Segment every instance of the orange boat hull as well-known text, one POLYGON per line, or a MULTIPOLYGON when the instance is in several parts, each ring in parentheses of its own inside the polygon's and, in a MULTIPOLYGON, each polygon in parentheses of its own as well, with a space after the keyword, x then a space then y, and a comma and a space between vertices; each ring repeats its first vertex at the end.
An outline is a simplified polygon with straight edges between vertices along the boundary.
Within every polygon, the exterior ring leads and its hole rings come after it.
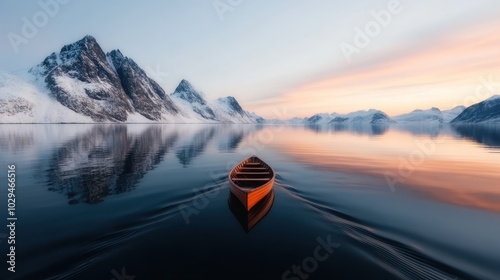
POLYGON ((229 174, 230 188, 231 191, 238 199, 248 211, 253 207, 271 191, 273 187, 275 179, 275 172, 264 162, 256 157, 250 157, 235 167, 229 174), (245 169, 257 172, 244 172, 245 169), (247 187, 250 183, 251 187, 247 187), (245 179, 240 177, 245 176, 245 179))

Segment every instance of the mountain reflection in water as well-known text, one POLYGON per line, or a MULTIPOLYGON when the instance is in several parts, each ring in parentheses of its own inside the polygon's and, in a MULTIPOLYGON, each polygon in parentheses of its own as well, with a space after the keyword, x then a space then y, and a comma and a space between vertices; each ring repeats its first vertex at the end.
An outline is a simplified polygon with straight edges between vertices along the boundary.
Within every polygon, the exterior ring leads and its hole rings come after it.
MULTIPOLYGON (((498 262, 500 222, 500 142, 498 126, 459 126, 437 125, 426 126, 330 125, 297 126, 235 125, 99 124, 65 125, 0 125, 0 148, 3 165, 16 164, 16 196, 23 219, 15 229, 22 241, 16 246, 20 269, 14 276, 0 272, 0 279, 110 279, 115 276, 109 272, 123 268, 138 279, 204 279, 208 278, 253 279, 281 279, 284 272, 313 254, 319 237, 342 245, 311 274, 309 279, 500 279, 500 266, 498 262), (227 174, 233 166, 252 154, 263 156, 276 172, 275 190, 254 209, 246 213, 231 196, 227 174)), ((0 196, 7 196, 7 189, 0 189, 0 196)))

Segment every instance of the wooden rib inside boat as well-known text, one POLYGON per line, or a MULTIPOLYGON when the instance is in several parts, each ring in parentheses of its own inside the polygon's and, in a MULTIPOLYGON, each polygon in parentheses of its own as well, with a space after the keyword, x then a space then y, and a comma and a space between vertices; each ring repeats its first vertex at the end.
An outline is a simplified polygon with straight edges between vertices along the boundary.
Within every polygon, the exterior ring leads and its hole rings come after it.
POLYGON ((267 195, 272 189, 275 179, 275 172, 269 165, 256 156, 251 156, 233 168, 229 175, 230 187, 231 192, 236 196, 248 211, 267 195))
POLYGON ((247 233, 267 215, 272 207, 274 200, 274 192, 272 189, 267 195, 254 206, 251 210, 247 211, 246 209, 239 200, 233 193, 229 193, 229 200, 228 198, 229 207, 231 211, 244 229, 247 233))

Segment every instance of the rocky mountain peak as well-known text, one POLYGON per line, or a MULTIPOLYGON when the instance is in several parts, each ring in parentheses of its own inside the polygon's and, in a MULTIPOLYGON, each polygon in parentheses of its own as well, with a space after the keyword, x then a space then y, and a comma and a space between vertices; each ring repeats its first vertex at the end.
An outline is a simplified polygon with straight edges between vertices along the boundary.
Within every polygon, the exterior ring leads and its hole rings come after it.
POLYGON ((484 101, 493 101, 499 99, 500 99, 500 95, 496 94, 497 95, 494 95, 484 101))
POLYGON ((373 115, 370 123, 374 124, 384 122, 390 122, 391 120, 389 116, 385 113, 381 111, 376 110, 373 115))
POLYGON ((109 60, 119 77, 123 88, 126 94, 131 100, 134 108, 142 115, 151 120, 160 120, 166 108, 168 112, 176 114, 178 110, 177 106, 172 101, 165 93, 163 89, 153 80, 147 76, 146 72, 141 68, 131 59, 123 55, 119 49, 111 51, 107 55, 109 60))
MULTIPOLYGON (((198 91, 186 80, 181 81, 173 95, 177 95, 175 102, 165 92, 160 85, 150 78, 142 68, 130 58, 123 55, 121 51, 117 49, 106 54, 101 48, 94 37, 86 36, 76 42, 63 46, 59 53, 53 52, 39 64, 28 71, 36 79, 25 83, 37 82, 30 85, 48 98, 41 108, 53 108, 56 103, 59 109, 56 114, 63 112, 56 120, 71 121, 86 121, 90 119, 95 122, 139 122, 148 121, 187 122, 191 121, 224 122, 243 122, 248 123, 262 121, 256 114, 248 115, 233 97, 224 98, 219 101, 208 104, 205 100, 202 93, 198 91), (71 119, 65 120, 65 116, 71 116, 71 119)), ((32 113, 38 104, 18 98, 14 110, 9 110, 8 114, 18 114, 30 122, 37 122, 32 113)), ((6 75, 4 79, 0 74, 0 90, 4 87, 3 80, 7 81, 8 86, 13 85, 17 80, 6 75)), ((52 113, 46 112, 46 117, 52 121, 52 113)), ((4 114, 6 110, 0 110, 0 115, 4 114)), ((0 103, 5 103, 0 95, 0 103)))
POLYGON ((94 37, 87 35, 82 39, 71 44, 63 46, 60 52, 60 56, 62 61, 64 62, 73 58, 84 56, 88 56, 100 59, 105 59, 105 53, 97 42, 94 37))
POLYGON ((477 123, 498 122, 500 121, 500 96, 496 95, 476 104, 473 105, 465 109, 462 113, 452 120, 452 123, 469 122, 477 123))
POLYGON ((201 105, 206 105, 207 103, 203 96, 203 93, 199 92, 195 89, 194 88, 191 83, 184 79, 179 83, 179 84, 172 95, 176 96, 191 103, 197 103, 201 105))
POLYGON ((43 62, 33 67, 28 72, 36 76, 45 76, 56 67, 59 63, 58 55, 54 52, 45 58, 43 62))
POLYGON ((112 50, 111 52, 107 53, 108 59, 109 57, 114 66, 120 66, 126 58, 121 52, 119 49, 115 49, 117 50, 112 50))
POLYGON ((191 83, 188 81, 184 79, 182 79, 177 88, 176 89, 176 90, 183 91, 194 91, 194 89, 191 83))
POLYGON ((229 96, 225 97, 217 99, 217 103, 218 102, 223 105, 229 107, 227 108, 241 115, 244 115, 245 113, 241 106, 233 96, 229 96))

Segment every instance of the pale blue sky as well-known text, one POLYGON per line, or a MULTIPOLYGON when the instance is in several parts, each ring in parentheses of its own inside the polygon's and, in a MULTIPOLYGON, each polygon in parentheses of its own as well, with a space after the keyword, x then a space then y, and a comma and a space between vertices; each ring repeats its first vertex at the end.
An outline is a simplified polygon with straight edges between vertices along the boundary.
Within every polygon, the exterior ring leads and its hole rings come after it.
MULTIPOLYGON (((75 41, 88 34, 94 36, 106 52, 118 48, 127 56, 132 58, 143 68, 168 72, 168 77, 161 73, 157 78, 167 92, 171 92, 182 78, 188 79, 210 99, 233 94, 243 104, 258 112, 261 104, 279 103, 282 97, 290 91, 316 80, 368 68, 391 55, 403 55, 432 44, 436 40, 450 33, 455 33, 477 22, 500 15, 500 1, 488 0, 464 1, 400 0, 403 11, 393 16, 389 25, 383 28, 367 47, 351 57, 352 61, 348 63, 339 46, 343 41, 352 44, 356 27, 364 28, 373 18, 370 12, 385 9, 391 0, 340 1, 326 0, 309 1, 297 0, 266 1, 262 0, 244 0, 220 17, 213 5, 218 1, 207 0, 149 1, 95 1, 70 0, 66 5, 59 4, 59 11, 25 44, 20 45, 16 54, 7 36, 11 32, 22 35, 23 16, 32 21, 37 12, 44 11, 37 1, 19 1, 8 0, 0 2, 0 50, 0 71, 9 71, 28 68, 40 62, 53 51, 59 51, 62 46, 75 41)), ((237 3, 237 0, 220 0, 219 3, 237 3)), ((370 104, 360 104, 358 109, 367 109, 370 104)), ((291 108, 295 116, 300 108, 291 108)), ((343 111, 334 108, 325 111, 343 111)), ((273 117, 265 112, 259 112, 269 117, 273 117)))

